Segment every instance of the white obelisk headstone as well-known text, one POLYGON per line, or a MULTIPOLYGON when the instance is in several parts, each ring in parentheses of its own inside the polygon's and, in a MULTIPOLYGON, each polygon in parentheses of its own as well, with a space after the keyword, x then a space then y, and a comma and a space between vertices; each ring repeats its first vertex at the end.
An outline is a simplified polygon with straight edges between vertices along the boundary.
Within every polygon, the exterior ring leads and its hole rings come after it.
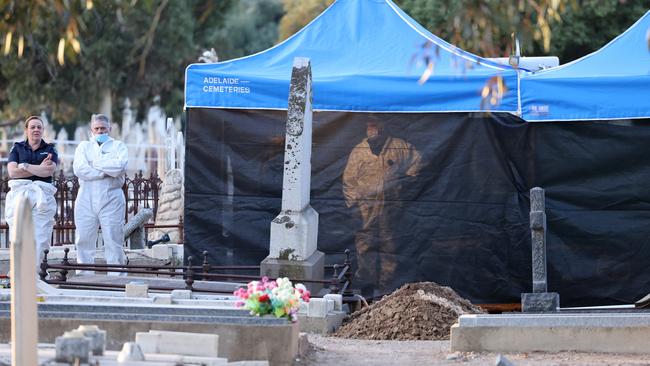
POLYGON ((317 251, 318 221, 318 214, 310 205, 312 126, 312 81, 310 60, 305 58, 295 58, 291 78, 286 129, 282 201, 281 213, 271 222, 270 245, 269 256, 262 263, 261 273, 272 277, 285 276, 303 278, 322 278, 322 268, 323 254, 317 251))
POLYGON ((317 244, 318 214, 310 205, 311 159, 312 131, 312 111, 311 68, 309 60, 304 58, 295 58, 291 80, 286 128, 284 169, 281 213, 271 222, 270 257, 284 259, 305 260, 315 252, 317 244))

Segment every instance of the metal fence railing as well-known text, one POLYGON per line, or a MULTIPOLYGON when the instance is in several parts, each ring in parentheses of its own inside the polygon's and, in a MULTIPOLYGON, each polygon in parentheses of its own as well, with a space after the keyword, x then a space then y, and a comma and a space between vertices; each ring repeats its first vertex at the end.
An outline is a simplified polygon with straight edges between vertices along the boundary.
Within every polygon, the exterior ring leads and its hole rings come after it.
MULTIPOLYGON (((78 178, 74 176, 66 176, 62 171, 54 175, 53 183, 57 189, 55 196, 57 207, 51 245, 55 246, 73 244, 75 239, 74 204, 79 188, 78 178)), ((159 197, 162 181, 154 171, 149 177, 144 177, 140 171, 132 177, 126 177, 125 183, 122 188, 126 199, 126 209, 124 214, 127 222, 129 218, 136 214, 140 208, 151 208, 154 214, 153 221, 145 225, 147 231, 158 227, 154 224, 158 209, 159 197)), ((9 241, 8 227, 4 213, 6 196, 9 189, 8 183, 9 179, 4 166, 0 166, 0 248, 7 248, 9 241)), ((177 227, 182 234, 183 226, 182 217, 180 217, 177 227)), ((166 224, 165 229, 170 227, 166 224)))

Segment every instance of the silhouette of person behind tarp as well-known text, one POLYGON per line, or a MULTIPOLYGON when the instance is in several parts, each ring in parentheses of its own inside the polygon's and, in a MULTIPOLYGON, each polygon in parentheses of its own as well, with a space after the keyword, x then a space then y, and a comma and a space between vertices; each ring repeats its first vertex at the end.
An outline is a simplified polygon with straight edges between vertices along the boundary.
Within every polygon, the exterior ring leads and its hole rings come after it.
POLYGON ((343 193, 348 207, 356 207, 362 220, 362 226, 355 236, 358 269, 355 276, 355 284, 361 288, 363 294, 367 296, 375 296, 390 289, 390 282, 393 278, 398 264, 396 255, 397 249, 394 234, 394 228, 401 213, 401 205, 400 200, 404 187, 410 179, 418 175, 421 165, 421 155, 411 144, 399 138, 392 137, 385 131, 383 123, 377 119, 375 115, 369 115, 366 125, 366 137, 352 150, 343 174, 343 193))

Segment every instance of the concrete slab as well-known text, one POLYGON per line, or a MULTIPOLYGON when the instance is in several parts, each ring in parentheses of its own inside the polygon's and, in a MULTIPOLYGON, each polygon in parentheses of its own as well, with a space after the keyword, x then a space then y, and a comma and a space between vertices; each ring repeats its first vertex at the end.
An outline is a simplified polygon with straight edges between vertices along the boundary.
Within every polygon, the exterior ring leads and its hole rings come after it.
POLYGON ((327 305, 327 299, 321 298, 311 298, 308 304, 308 317, 317 317, 322 318, 326 316, 328 312, 327 305))
POLYGON ((214 357, 218 357, 219 336, 212 334, 205 334, 158 331, 152 330, 147 333, 142 332, 136 333, 136 343, 140 346, 144 353, 165 353, 189 356, 214 357))
POLYGON ((342 295, 340 294, 327 294, 323 296, 324 299, 333 301, 333 309, 328 311, 342 311, 342 303, 343 305, 342 299, 342 295))
POLYGON ((173 300, 187 300, 191 299, 192 293, 190 290, 186 290, 176 289, 171 291, 171 296, 173 300))
POLYGON ((623 353, 650 353, 650 313, 587 313, 551 314, 539 314, 461 315, 458 323, 451 327, 451 351, 494 352, 524 352, 539 351, 556 352, 565 351, 623 353))
MULTIPOLYGON (((124 361, 118 361, 119 352, 115 351, 108 351, 104 356, 91 356, 90 365, 96 364, 104 366, 176 366, 180 365, 207 366, 229 366, 234 364, 229 362, 226 358, 207 357, 187 356, 172 354, 147 354, 144 360, 131 359, 124 361)), ((62 363, 54 362, 55 354, 55 350, 52 344, 39 344, 38 355, 39 361, 39 365, 58 366, 68 366, 75 363, 62 363)), ((0 344, 0 364, 9 363, 11 357, 11 353, 7 344, 0 344)), ((265 361, 252 361, 255 362, 267 362, 265 361)))
POLYGON ((145 283, 141 282, 132 281, 127 283, 125 289, 125 297, 132 298, 149 298, 149 285, 145 283))
POLYGON ((325 334, 332 333, 338 329, 341 325, 346 313, 342 311, 333 311, 322 317, 312 317, 305 314, 298 314, 298 321, 300 325, 300 332, 325 334))
POLYGON ((172 247, 166 244, 155 244, 149 251, 151 257, 157 259, 165 260, 173 257, 173 252, 172 247))
POLYGON ((191 356, 168 354, 146 354, 145 356, 147 361, 154 362, 154 361, 161 362, 173 362, 177 365, 184 365, 217 366, 226 366, 231 365, 226 358, 211 357, 191 356))

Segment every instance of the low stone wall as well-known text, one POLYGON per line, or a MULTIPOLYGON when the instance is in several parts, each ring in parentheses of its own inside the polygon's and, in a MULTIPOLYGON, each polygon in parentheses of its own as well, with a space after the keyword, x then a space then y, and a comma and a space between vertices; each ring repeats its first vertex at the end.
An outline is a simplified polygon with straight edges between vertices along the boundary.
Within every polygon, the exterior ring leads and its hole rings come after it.
MULTIPOLYGON (((169 322, 149 321, 129 321, 58 318, 46 318, 39 315, 39 343, 54 343, 56 337, 61 335, 65 330, 76 329, 79 325, 94 324, 107 332, 107 350, 120 350, 125 342, 133 342, 137 332, 146 332, 153 330, 215 334, 219 335, 219 357, 227 358, 230 362, 248 360, 268 360, 270 365, 285 366, 292 365, 298 351, 299 329, 298 323, 270 324, 246 324, 245 322, 228 324, 218 323, 169 322)), ((10 342, 11 334, 10 317, 6 314, 0 314, 0 342, 10 342)))

